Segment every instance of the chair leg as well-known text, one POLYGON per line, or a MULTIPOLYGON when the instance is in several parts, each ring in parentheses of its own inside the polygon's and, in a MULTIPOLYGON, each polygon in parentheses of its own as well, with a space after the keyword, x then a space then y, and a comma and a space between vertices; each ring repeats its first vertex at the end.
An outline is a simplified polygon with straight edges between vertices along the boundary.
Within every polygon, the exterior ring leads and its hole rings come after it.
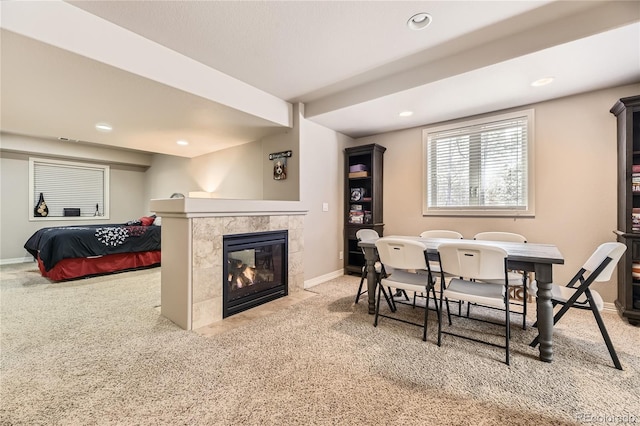
POLYGON ((623 369, 617 355, 600 313, 597 308, 592 298, 591 293, 588 288, 585 292, 589 301, 592 311, 597 323, 600 330, 602 336, 605 342, 615 367, 619 370, 623 370, 623 369))
MULTIPOLYGON (((375 313, 374 322, 374 327, 377 327, 379 314, 380 302, 381 296, 381 292, 385 290, 382 289, 382 284, 378 282, 378 293, 376 303, 375 313)), ((385 298, 387 297, 385 292, 385 298)))
POLYGON ((522 329, 526 331, 526 325, 527 305, 527 300, 528 302, 527 295, 527 283, 526 274, 523 280, 523 320, 522 329))
POLYGON ((364 293, 362 293, 363 284, 366 278, 366 275, 363 271, 360 282, 356 297, 355 298, 355 302, 353 303, 357 304, 359 301, 360 296, 364 293))
POLYGON ((505 341, 506 355, 506 365, 510 365, 510 349, 509 345, 510 339, 510 315, 508 295, 508 289, 506 295, 506 300, 505 307, 506 305, 505 313, 506 311, 505 318, 505 329, 506 337, 505 341))
POLYGON ((396 308, 395 303, 392 297, 389 296, 391 293, 391 288, 389 288, 389 295, 388 295, 381 283, 379 284, 382 294, 383 294, 388 305, 391 311, 392 312, 396 312, 396 308))
MULTIPOLYGON (((439 309, 436 296, 435 289, 432 287, 431 289, 433 297, 435 309, 438 316, 439 316, 439 309)), ((428 297, 427 299, 427 303, 426 307, 428 308, 428 297)), ((428 296, 428 293, 427 294, 428 296)))
MULTIPOLYGON (((437 346, 441 346, 442 323, 442 304, 443 300, 442 295, 443 288, 441 288, 440 291, 439 304, 439 308, 437 312, 438 316, 438 333, 437 346)), ((437 301, 436 304, 438 304, 437 301)))
POLYGON ((429 294, 427 290, 426 298, 425 313, 424 322, 423 337, 423 341, 427 341, 427 334, 428 316, 428 312, 429 294))

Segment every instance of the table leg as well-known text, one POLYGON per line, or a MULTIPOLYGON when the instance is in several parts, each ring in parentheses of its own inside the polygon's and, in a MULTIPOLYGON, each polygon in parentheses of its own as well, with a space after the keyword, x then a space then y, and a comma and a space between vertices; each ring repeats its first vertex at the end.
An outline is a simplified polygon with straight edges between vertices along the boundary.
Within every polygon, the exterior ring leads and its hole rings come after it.
POLYGON ((371 247, 364 247, 364 253, 367 270, 367 285, 368 293, 367 291, 368 301, 368 314, 375 314, 375 299, 376 281, 375 264, 377 257, 375 248, 371 247))
POLYGON ((552 266, 549 264, 537 264, 535 267, 535 276, 537 283, 537 325, 539 337, 539 360, 550 363, 553 359, 553 306, 551 302, 552 274, 552 266))

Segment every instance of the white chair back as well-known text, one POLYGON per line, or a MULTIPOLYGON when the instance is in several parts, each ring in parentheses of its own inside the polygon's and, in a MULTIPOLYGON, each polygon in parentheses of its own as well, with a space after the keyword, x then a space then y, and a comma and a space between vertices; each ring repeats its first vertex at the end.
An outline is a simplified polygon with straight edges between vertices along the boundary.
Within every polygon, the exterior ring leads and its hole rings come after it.
POLYGON ((379 255, 380 260, 385 267, 389 266, 395 269, 407 269, 424 270, 428 268, 425 255, 426 246, 420 242, 417 241, 391 237, 384 237, 377 240, 375 244, 379 255))
POLYGON ((366 240, 375 239, 379 238, 379 236, 378 232, 372 229, 361 229, 356 232, 356 237, 359 241, 366 240))
POLYGON ((527 243, 527 239, 522 235, 516 233, 504 232, 482 232, 475 235, 474 238, 476 240, 497 241, 510 242, 527 243))
POLYGON ((449 230, 429 230, 421 233, 420 236, 422 238, 440 238, 459 239, 463 239, 463 235, 458 232, 449 230))
POLYGON ((447 273, 469 279, 488 280, 505 279, 505 265, 507 254, 503 249, 472 242, 460 242, 458 243, 448 243, 440 244, 438 248, 442 270, 447 273))
POLYGON ((609 256, 612 260, 593 281, 602 282, 609 281, 614 270, 623 253, 626 251, 626 245, 618 242, 608 242, 600 245, 585 263, 582 267, 587 271, 592 272, 597 269, 600 264, 609 256))

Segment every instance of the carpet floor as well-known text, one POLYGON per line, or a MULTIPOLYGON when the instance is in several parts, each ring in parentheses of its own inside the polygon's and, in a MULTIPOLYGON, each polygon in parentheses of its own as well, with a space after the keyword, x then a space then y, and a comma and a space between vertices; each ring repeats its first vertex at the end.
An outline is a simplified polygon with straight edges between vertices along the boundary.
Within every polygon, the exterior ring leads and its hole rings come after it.
MULTIPOLYGON (((625 371, 616 371, 590 312, 572 310, 554 329, 554 362, 545 364, 537 359, 538 351, 527 345, 536 335, 535 329, 518 327, 522 317, 512 316, 511 367, 503 364, 503 350, 444 335, 442 347, 437 346, 437 316, 430 311, 427 343, 422 341, 420 328, 383 318, 375 328, 364 298, 360 304, 353 303, 359 279, 351 276, 340 277, 309 289, 315 296, 211 337, 183 330, 160 315, 160 268, 131 272, 55 284, 40 276, 35 264, 0 266, 0 425, 404 425, 551 425, 640 423, 640 329, 629 325, 612 312, 602 314, 625 371)), ((456 331, 493 333, 499 343, 501 328, 454 317, 456 331)), ((423 310, 401 306, 398 314, 420 322, 423 310)), ((476 308, 473 315, 499 317, 497 312, 476 308)), ((535 320, 535 304, 530 305, 529 325, 535 320)))

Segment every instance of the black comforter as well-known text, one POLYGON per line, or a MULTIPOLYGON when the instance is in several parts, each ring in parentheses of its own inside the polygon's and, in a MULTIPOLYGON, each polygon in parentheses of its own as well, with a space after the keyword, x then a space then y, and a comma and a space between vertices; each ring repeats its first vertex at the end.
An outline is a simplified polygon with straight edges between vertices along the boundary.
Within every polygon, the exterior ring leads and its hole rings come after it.
POLYGON ((34 233, 25 244, 24 248, 37 259, 38 255, 47 271, 51 270, 60 260, 67 258, 80 258, 120 253, 139 252, 161 250, 161 227, 153 225, 149 226, 131 226, 124 224, 109 224, 105 225, 72 226, 43 228, 34 233))

